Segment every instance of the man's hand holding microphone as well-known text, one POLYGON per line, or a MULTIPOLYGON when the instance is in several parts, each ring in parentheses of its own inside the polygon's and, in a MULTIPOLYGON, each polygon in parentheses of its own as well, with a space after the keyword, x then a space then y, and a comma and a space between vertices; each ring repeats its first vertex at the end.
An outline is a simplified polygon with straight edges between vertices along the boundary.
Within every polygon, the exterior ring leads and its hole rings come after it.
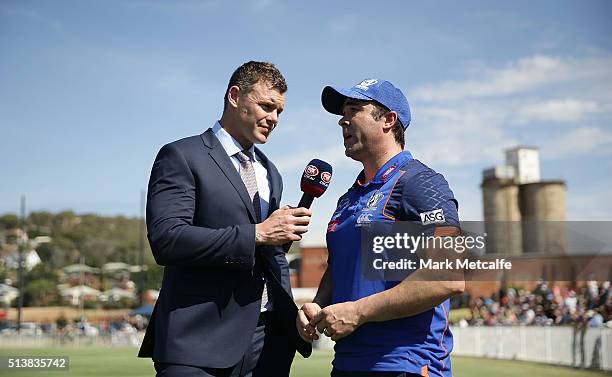
POLYGON ((282 245, 291 242, 301 240, 301 235, 307 232, 312 213, 310 209, 302 207, 296 208, 292 208, 289 206, 285 206, 273 212, 266 220, 256 225, 256 245, 282 245))
POLYGON ((304 170, 300 185, 303 195, 296 209, 287 205, 275 211, 265 220, 262 223, 256 224, 256 245, 283 245, 284 252, 287 252, 291 246, 292 242, 301 240, 303 234, 307 232, 312 214, 310 207, 314 199, 321 196, 327 188, 332 176, 332 167, 327 163, 317 159, 312 159, 304 170))

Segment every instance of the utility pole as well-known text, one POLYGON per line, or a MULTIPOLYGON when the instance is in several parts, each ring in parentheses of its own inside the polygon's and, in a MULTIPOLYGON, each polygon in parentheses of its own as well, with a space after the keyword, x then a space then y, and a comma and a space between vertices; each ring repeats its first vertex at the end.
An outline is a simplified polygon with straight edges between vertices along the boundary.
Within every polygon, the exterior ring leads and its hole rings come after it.
POLYGON ((83 255, 81 255, 79 259, 80 266, 79 279, 79 301, 80 321, 83 322, 84 314, 84 288, 85 284, 84 277, 85 259, 83 255))
POLYGON ((144 257, 144 245, 145 209, 145 191, 141 190, 140 210, 139 229, 139 253, 140 275, 138 292, 139 296, 139 306, 142 306, 144 303, 144 297, 143 299, 144 291, 145 279, 144 272, 145 274, 144 257))
POLYGON ((19 334, 21 329, 24 287, 24 250, 27 244, 26 220, 25 217, 25 197, 23 194, 21 197, 21 232, 23 233, 18 235, 18 286, 19 292, 17 314, 17 331, 19 334))

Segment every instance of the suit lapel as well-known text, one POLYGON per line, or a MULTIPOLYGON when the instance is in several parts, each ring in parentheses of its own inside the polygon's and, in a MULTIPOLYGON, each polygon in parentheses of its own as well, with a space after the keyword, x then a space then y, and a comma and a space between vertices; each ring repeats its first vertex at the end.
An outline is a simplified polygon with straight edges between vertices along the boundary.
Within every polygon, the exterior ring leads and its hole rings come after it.
POLYGON ((209 149, 209 154, 213 160, 217 165, 236 190, 248 211, 252 221, 255 223, 256 219, 254 207, 247 190, 241 178, 222 145, 221 145, 211 129, 209 129, 201 135, 204 143, 209 149))

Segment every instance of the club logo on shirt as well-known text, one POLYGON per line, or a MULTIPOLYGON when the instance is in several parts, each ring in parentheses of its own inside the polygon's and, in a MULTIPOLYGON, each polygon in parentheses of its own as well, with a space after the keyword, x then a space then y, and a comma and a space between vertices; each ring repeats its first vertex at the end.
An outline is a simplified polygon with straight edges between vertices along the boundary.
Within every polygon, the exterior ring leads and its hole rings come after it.
POLYGON ((445 223, 445 215, 444 217, 443 209, 440 208, 432 211, 421 213, 420 214, 422 224, 425 225, 443 223, 445 223))
POLYGON ((329 172, 324 171, 324 172, 321 173, 321 179, 325 184, 329 184, 331 180, 332 174, 329 172))
POLYGON ((313 177, 317 175, 318 173, 318 169, 316 166, 312 165, 308 165, 305 170, 305 174, 308 176, 313 177))
POLYGON ((369 199, 366 205, 365 210, 372 210, 376 209, 376 206, 384 196, 385 195, 379 192, 375 192, 369 199))

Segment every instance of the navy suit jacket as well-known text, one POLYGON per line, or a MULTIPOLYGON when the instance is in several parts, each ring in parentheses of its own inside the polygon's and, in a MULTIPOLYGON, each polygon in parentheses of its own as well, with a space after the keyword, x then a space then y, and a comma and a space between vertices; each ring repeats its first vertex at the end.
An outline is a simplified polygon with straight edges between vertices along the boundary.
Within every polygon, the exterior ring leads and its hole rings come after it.
MULTIPOLYGON (((296 349, 306 358, 311 354, 311 346, 300 338, 295 327, 297 309, 292 299, 287 261, 281 247, 255 247, 255 215, 252 202, 237 170, 211 129, 201 134, 176 141, 161 148, 154 163, 148 188, 147 207, 147 221, 148 237, 156 263, 165 266, 162 286, 138 357, 152 357, 155 362, 179 364, 213 368, 226 368, 237 364, 251 343, 251 339, 259 318, 264 274, 267 278, 268 292, 274 304, 272 326, 277 326, 285 336, 290 354, 285 351, 278 354, 292 357, 296 349)), ((275 166, 256 148, 257 156, 267 169, 271 184, 269 214, 279 208, 282 190, 282 180, 275 166)))

